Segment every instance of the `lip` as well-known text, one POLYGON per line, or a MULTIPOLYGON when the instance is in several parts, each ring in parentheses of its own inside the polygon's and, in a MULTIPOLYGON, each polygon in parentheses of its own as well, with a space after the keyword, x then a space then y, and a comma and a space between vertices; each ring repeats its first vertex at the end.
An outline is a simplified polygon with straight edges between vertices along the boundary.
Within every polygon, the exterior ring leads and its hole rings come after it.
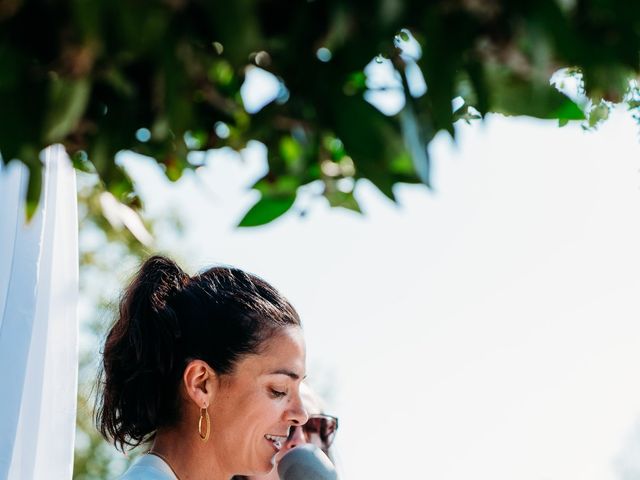
POLYGON ((281 451, 282 447, 282 445, 279 445, 274 442, 270 440, 267 440, 271 446, 275 453, 279 453, 281 451))
POLYGON ((268 434, 267 433, 264 437, 271 445, 275 452, 277 453, 281 451, 288 436, 284 435, 268 434), (274 437, 276 439, 275 440, 268 438, 267 439, 267 435, 270 437, 274 437))

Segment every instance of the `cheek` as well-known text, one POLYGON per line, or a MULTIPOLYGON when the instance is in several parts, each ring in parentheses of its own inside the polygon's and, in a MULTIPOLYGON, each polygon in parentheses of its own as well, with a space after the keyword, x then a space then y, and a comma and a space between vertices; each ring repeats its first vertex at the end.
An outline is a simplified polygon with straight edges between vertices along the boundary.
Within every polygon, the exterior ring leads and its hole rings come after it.
POLYGON ((268 398, 266 395, 261 397, 254 397, 242 408, 238 408, 234 417, 236 420, 237 429, 245 438, 254 436, 260 439, 266 434, 279 434, 284 432, 287 427, 286 422, 283 421, 286 404, 283 402, 268 398))
POLYGON ((270 445, 264 439, 264 434, 282 434, 287 431, 288 423, 285 418, 285 413, 287 409, 287 404, 286 400, 270 398, 267 393, 263 393, 260 389, 255 389, 259 391, 245 391, 237 395, 228 397, 217 413, 219 417, 219 429, 226 431, 223 435, 227 444, 225 450, 229 454, 237 455, 241 452, 246 461, 257 455, 263 457, 268 451, 262 450, 270 445))
POLYGON ((225 443, 229 454, 233 449, 240 448, 245 450, 250 435, 256 428, 259 421, 258 411, 255 407, 258 403, 254 395, 246 393, 240 395, 230 396, 218 402, 215 414, 217 418, 212 418, 212 424, 220 436, 220 440, 225 443))
POLYGON ((277 434, 282 432, 283 427, 278 425, 284 417, 285 406, 285 402, 268 398, 265 398, 254 404, 255 409, 254 416, 256 423, 261 425, 269 429, 266 433, 273 433, 277 434), (272 431, 270 430, 274 427, 279 429, 272 431))

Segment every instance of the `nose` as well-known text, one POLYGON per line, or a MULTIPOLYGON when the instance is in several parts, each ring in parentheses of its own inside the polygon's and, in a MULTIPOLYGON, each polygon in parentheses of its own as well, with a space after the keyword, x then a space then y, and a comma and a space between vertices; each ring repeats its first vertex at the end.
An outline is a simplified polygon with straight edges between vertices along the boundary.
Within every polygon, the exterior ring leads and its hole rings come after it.
POLYGON ((299 392, 297 392, 294 396, 291 401, 290 407, 288 410, 288 420, 294 427, 302 425, 306 423, 309 417, 307 412, 302 402, 299 392))

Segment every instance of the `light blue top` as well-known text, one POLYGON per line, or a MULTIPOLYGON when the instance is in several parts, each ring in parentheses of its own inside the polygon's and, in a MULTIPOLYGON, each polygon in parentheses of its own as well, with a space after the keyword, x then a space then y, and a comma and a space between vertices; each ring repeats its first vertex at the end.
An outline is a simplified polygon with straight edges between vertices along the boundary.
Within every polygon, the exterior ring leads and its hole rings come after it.
POLYGON ((178 480, 167 463, 155 455, 149 454, 144 454, 139 457, 130 467, 120 479, 121 480, 178 480))

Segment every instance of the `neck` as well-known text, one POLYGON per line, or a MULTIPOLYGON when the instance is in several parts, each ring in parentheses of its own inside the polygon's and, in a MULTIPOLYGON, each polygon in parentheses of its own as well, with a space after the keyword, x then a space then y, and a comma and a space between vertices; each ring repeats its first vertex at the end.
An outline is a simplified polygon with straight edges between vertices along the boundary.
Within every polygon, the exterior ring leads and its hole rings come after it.
POLYGON ((193 432, 182 432, 178 429, 162 429, 157 432, 151 451, 159 454, 164 457, 180 480, 227 480, 231 479, 231 474, 225 472, 218 463, 210 444, 202 442, 193 432))

